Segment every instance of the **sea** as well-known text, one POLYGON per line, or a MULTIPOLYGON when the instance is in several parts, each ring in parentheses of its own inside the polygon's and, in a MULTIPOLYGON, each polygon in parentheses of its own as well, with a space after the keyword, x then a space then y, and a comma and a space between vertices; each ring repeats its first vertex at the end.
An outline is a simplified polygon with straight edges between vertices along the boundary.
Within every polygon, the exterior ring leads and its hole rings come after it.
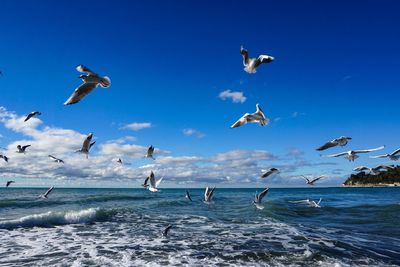
POLYGON ((213 200, 210 204, 203 203, 204 189, 189 189, 193 202, 185 198, 185 189, 161 189, 155 193, 142 189, 86 189, 55 188, 47 199, 39 198, 48 188, 10 188, 0 188, 0 266, 239 266, 400 266, 400 188, 272 188, 263 200, 264 210, 256 209, 253 204, 254 194, 263 189, 236 189, 216 188, 213 200), (161 235, 168 224, 172 226, 167 236, 161 235), (319 208, 311 204, 320 201, 319 208))

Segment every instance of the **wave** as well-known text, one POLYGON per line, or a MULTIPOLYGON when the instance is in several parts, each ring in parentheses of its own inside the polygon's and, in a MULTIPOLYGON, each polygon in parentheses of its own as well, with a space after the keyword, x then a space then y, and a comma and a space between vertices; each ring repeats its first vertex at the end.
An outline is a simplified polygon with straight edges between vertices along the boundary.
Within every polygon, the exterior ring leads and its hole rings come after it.
POLYGON ((115 214, 115 212, 111 210, 107 210, 95 208, 82 209, 84 210, 72 211, 56 212, 50 211, 45 213, 35 214, 25 216, 18 219, 2 221, 0 223, 0 229, 30 228, 35 227, 48 227, 60 225, 73 224, 78 224, 91 223, 96 221, 105 220, 115 214))

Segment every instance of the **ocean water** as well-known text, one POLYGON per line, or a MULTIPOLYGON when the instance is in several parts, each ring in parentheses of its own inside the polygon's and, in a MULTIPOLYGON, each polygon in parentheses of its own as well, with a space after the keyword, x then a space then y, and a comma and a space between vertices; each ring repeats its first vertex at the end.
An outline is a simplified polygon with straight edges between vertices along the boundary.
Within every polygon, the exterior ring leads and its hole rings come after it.
POLYGON ((143 189, 54 189, 47 200, 36 197, 47 189, 0 188, 0 266, 195 266, 400 266, 400 188, 309 188, 301 189, 271 189, 264 201, 265 208, 261 210, 255 209, 252 201, 256 189, 216 189, 213 203, 209 205, 202 202, 204 189, 191 189, 193 203, 185 199, 185 189, 162 189, 156 194, 143 189), (308 199, 317 201, 322 198, 319 208, 295 201, 308 199), (161 233, 168 224, 173 225, 168 236, 164 238, 161 233))

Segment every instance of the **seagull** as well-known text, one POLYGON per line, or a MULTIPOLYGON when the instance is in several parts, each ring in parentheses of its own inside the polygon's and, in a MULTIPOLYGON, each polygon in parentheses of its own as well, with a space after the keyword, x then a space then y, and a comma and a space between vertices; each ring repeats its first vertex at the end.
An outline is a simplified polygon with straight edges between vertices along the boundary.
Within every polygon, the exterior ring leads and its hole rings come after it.
POLYGON ((186 190, 186 194, 185 197, 191 201, 192 201, 192 199, 188 190, 186 190))
POLYGON ((7 181, 6 183, 6 187, 8 187, 13 183, 15 183, 15 181, 7 181))
POLYGON ((310 201, 310 205, 312 205, 312 206, 317 208, 321 208, 320 203, 322 200, 322 198, 320 198, 318 202, 313 201, 315 200, 310 201))
POLYGON ((314 185, 314 183, 321 179, 325 177, 324 175, 319 176, 311 178, 307 178, 306 176, 302 175, 302 177, 307 181, 305 182, 309 185, 314 185))
POLYGON ((145 188, 149 187, 149 186, 148 182, 149 178, 150 177, 146 177, 146 179, 145 179, 143 184, 141 185, 145 188))
POLYGON ((371 168, 364 166, 360 166, 353 169, 355 171, 361 172, 362 171, 369 171, 371 175, 375 175, 379 174, 381 169, 387 170, 386 171, 390 169, 394 169, 394 166, 392 165, 378 165, 378 166, 371 168))
POLYGON ((269 190, 269 188, 264 189, 261 193, 258 193, 256 192, 254 201, 253 202, 257 209, 261 209, 260 210, 264 209, 264 206, 261 205, 262 200, 267 194, 269 190))
POLYGON ((352 150, 336 154, 328 155, 322 155, 320 156, 327 157, 338 157, 343 156, 349 160, 349 161, 353 161, 359 157, 357 154, 362 153, 366 153, 375 151, 384 149, 385 146, 380 146, 380 147, 372 149, 362 150, 352 150))
POLYGON ((17 153, 25 153, 26 152, 26 148, 30 147, 32 145, 27 145, 23 146, 19 145, 17 147, 18 150, 17 153))
POLYGON ((348 141, 352 139, 353 138, 349 137, 341 136, 341 137, 334 139, 328 142, 316 149, 318 151, 326 150, 326 149, 337 146, 345 146, 348 142, 348 141))
POLYGON ((97 74, 89 69, 83 65, 78 65, 76 68, 77 71, 85 74, 83 74, 78 77, 82 79, 83 83, 78 87, 64 104, 64 105, 68 105, 77 103, 87 95, 94 89, 99 85, 103 88, 107 88, 111 86, 111 81, 109 77, 105 76, 103 77, 97 74))
POLYGON ((383 158, 387 157, 391 160, 395 161, 399 160, 400 156, 400 148, 396 150, 389 154, 385 154, 376 156, 370 156, 370 158, 383 158))
POLYGON ((91 133, 90 132, 84 141, 81 149, 76 151, 77 152, 78 152, 86 154, 86 158, 88 158, 89 151, 92 146, 97 142, 95 141, 91 143, 92 137, 93 139, 93 134, 91 133))
POLYGON ((212 199, 214 192, 214 191, 216 187, 213 187, 212 189, 208 187, 206 187, 204 197, 204 202, 206 203, 210 203, 212 199))
POLYGON ((123 164, 122 159, 120 158, 118 158, 117 163, 122 164, 123 164))
POLYGON ((256 105, 256 112, 251 114, 250 113, 246 113, 237 121, 231 126, 231 128, 235 128, 243 125, 247 123, 258 123, 262 126, 264 126, 268 124, 269 122, 269 120, 265 115, 258 103, 256 105))
POLYGON ((4 159, 4 161, 8 162, 9 158, 7 156, 3 155, 0 154, 0 158, 4 159))
POLYGON ((158 190, 157 188, 163 179, 163 177, 162 177, 158 180, 156 182, 155 177, 153 171, 151 171, 149 178, 148 176, 150 184, 148 188, 149 190, 149 191, 153 192, 157 192, 158 190))
POLYGON ((164 230, 162 234, 164 237, 167 237, 169 231, 172 227, 171 223, 170 225, 167 226, 164 230))
POLYGON ((261 178, 265 178, 275 173, 279 173, 279 170, 276 168, 271 168, 267 170, 262 174, 261 178))
POLYGON ((43 195, 41 195, 42 198, 46 198, 47 200, 49 193, 50 195, 50 193, 54 188, 54 186, 50 187, 43 195))
POLYGON ((147 154, 146 153, 145 158, 152 158, 154 160, 156 159, 153 157, 154 149, 155 149, 154 146, 153 147, 152 145, 148 147, 147 154))
POLYGON ((322 200, 322 198, 320 198, 318 202, 316 202, 313 200, 310 201, 309 199, 294 201, 290 201, 288 202, 301 204, 303 203, 310 206, 320 208, 322 207, 319 205, 322 200))
POLYGON ((24 122, 25 122, 32 118, 33 117, 40 115, 41 115, 41 112, 37 111, 32 111, 34 112, 29 113, 25 119, 24 122))
POLYGON ((61 163, 66 163, 61 159, 57 158, 51 155, 49 155, 47 156, 55 160, 54 161, 54 162, 61 163))
POLYGON ((246 72, 251 74, 256 73, 256 68, 258 68, 261 64, 265 63, 269 63, 273 61, 274 59, 274 57, 266 55, 259 55, 259 57, 257 58, 249 58, 248 51, 241 46, 240 51, 240 52, 243 57, 243 64, 245 67, 244 69, 246 72))

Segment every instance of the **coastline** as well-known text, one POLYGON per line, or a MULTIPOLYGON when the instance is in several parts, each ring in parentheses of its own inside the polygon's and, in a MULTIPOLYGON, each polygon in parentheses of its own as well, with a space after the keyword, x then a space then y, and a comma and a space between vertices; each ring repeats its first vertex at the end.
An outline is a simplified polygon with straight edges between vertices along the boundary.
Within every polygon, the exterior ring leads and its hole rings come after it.
POLYGON ((369 183, 367 184, 356 184, 350 185, 342 184, 342 187, 348 187, 352 188, 357 187, 357 188, 362 187, 369 187, 367 188, 376 187, 400 187, 400 183, 392 183, 388 184, 384 183, 374 184, 369 183))

